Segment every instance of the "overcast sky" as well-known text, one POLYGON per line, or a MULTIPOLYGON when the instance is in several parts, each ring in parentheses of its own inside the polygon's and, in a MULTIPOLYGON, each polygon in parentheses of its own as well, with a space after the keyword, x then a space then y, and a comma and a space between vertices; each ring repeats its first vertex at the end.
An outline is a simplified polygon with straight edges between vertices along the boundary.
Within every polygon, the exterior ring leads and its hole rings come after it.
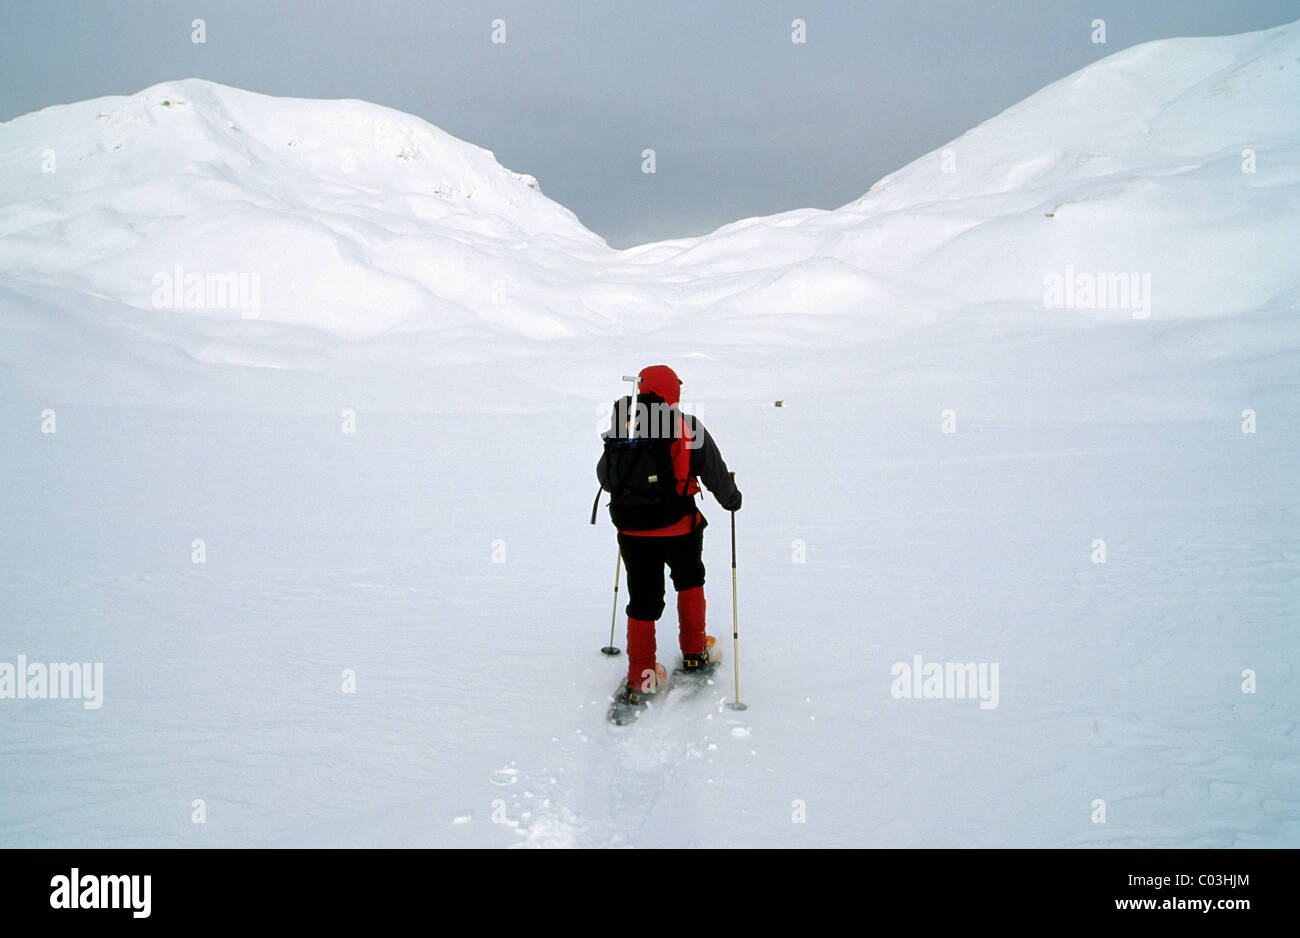
POLYGON ((705 232, 739 218, 803 207, 833 208, 859 197, 878 178, 958 135, 1055 79, 1135 43, 1172 36, 1238 33, 1300 20, 1300 0, 838 0, 834 2, 755 0, 535 0, 369 0, 0 0, 0 121, 53 104, 140 90, 161 81, 194 76, 273 95, 365 99, 419 115, 455 135, 493 151, 502 165, 537 176, 543 189, 616 247, 705 232), (641 173, 641 152, 656 150, 657 173, 641 173), (191 20, 206 21, 206 44, 191 42, 191 20), (1091 22, 1106 21, 1107 44, 1093 44, 1091 22), (492 20, 506 21, 506 43, 492 43, 492 20), (806 21, 806 44, 791 42, 794 19, 806 21))

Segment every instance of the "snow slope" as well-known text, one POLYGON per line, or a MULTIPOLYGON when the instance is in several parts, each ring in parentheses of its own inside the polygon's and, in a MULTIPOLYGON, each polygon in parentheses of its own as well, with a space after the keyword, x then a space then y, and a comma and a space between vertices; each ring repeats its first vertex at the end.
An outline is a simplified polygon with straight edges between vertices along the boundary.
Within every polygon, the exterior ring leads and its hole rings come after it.
MULTIPOLYGON (((888 177, 850 205, 736 221, 707 236, 612 250, 524 177, 419 119, 364 102, 275 99, 194 79, 43 111, 0 125, 0 606, 0 660, 103 661, 106 704, 0 699, 0 845, 1300 846, 1297 665, 1297 378, 1300 374, 1300 24, 1243 36, 1169 40, 1129 49, 1065 78, 888 177), (596 652, 608 640, 612 531, 588 526, 599 424, 624 374, 659 360, 674 364, 746 492, 738 527, 743 714, 725 709, 730 670, 705 701, 669 703, 630 731, 611 731, 602 713, 621 666, 596 652), (896 699, 891 669, 916 657, 999 665, 999 702, 896 699), (257 284, 235 302, 155 301, 177 269, 257 284), (1053 275, 1141 285, 1125 306, 1044 302, 1053 275)), ((707 502, 710 631, 723 637, 730 614, 726 515, 707 502)), ((672 611, 660 627, 661 658, 672 655, 672 611)))

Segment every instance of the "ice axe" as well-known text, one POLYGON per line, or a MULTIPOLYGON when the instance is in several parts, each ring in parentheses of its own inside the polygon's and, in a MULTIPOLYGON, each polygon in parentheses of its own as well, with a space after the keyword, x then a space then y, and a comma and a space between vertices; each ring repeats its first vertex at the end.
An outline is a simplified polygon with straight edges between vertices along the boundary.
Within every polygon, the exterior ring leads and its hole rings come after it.
POLYGON ((624 376, 623 380, 632 383, 632 389, 630 397, 631 411, 631 415, 629 427, 629 437, 635 439, 636 419, 637 412, 636 408, 639 389, 639 385, 642 379, 638 376, 624 376))

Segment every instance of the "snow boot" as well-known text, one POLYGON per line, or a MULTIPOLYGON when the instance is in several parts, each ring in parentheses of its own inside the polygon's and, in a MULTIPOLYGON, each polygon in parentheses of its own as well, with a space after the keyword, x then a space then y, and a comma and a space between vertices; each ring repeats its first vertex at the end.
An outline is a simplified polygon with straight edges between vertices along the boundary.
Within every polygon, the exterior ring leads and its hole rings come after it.
POLYGON ((654 683, 654 689, 642 690, 640 685, 629 686, 625 679, 615 694, 607 715, 608 720, 615 725, 626 725, 634 722, 645 708, 656 699, 657 688, 663 686, 668 677, 662 664, 656 663, 654 670, 654 682, 650 681, 649 674, 643 683, 647 684, 654 683))
POLYGON ((653 680, 647 673, 638 685, 624 685, 616 696, 631 705, 641 707, 655 700, 658 692, 666 683, 668 677, 667 672, 663 665, 656 661, 653 680))
POLYGON ((680 670, 687 675, 706 678, 712 676, 719 666, 721 659, 721 654, 716 648, 716 642, 713 636, 705 635, 704 650, 697 654, 684 654, 680 670))

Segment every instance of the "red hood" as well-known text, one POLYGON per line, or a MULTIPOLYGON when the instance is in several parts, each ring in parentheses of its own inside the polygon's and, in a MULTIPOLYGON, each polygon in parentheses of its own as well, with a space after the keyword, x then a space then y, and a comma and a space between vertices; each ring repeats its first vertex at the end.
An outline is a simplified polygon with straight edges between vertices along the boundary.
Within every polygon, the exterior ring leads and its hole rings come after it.
POLYGON ((654 393, 663 398, 668 405, 677 405, 680 401, 680 392, 681 382, 677 375, 668 365, 655 365, 643 369, 640 373, 641 380, 638 387, 639 393, 654 393))

